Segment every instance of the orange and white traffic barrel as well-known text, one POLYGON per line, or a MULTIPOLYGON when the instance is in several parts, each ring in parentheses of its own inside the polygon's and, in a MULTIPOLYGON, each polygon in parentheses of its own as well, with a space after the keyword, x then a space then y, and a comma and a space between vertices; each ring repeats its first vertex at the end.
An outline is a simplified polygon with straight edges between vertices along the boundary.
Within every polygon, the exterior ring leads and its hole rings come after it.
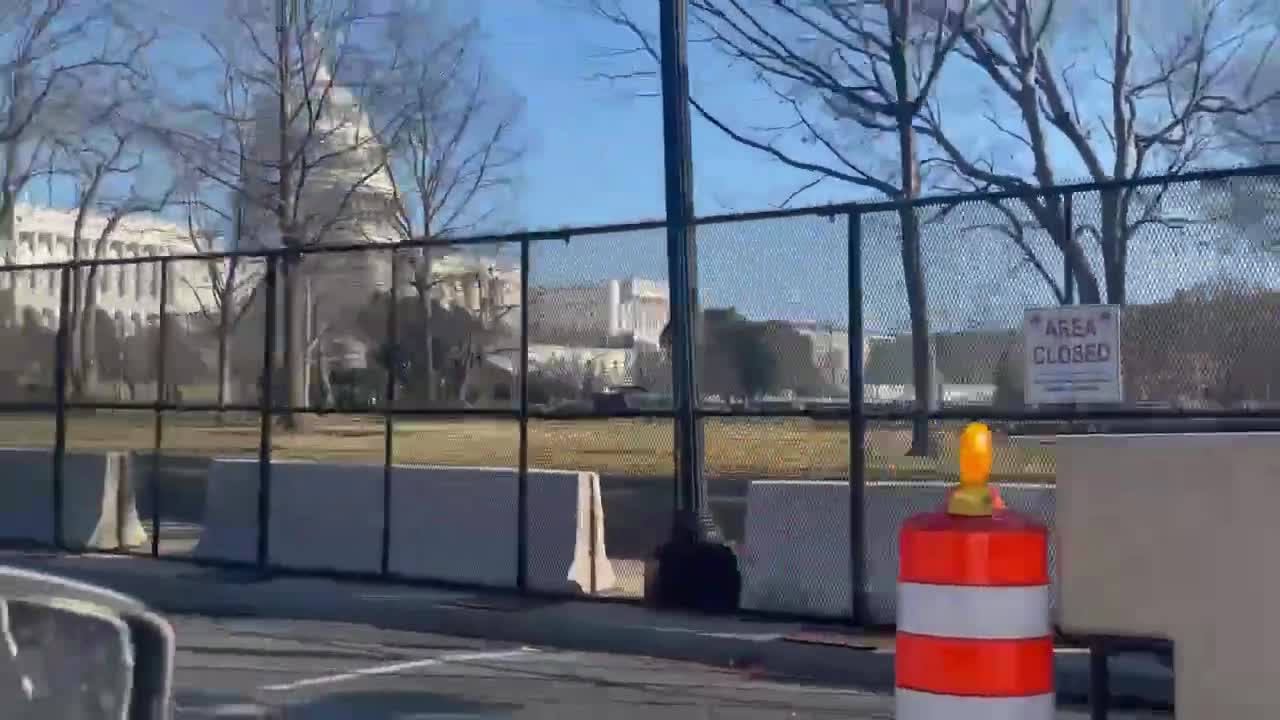
POLYGON ((987 481, 991 466, 991 434, 985 426, 972 423, 961 436, 961 487, 949 497, 947 511, 911 517, 901 531, 895 671, 896 720, 1052 720, 1055 713, 1053 651, 1048 560, 1048 532, 1045 527, 1011 511, 995 508, 987 481))

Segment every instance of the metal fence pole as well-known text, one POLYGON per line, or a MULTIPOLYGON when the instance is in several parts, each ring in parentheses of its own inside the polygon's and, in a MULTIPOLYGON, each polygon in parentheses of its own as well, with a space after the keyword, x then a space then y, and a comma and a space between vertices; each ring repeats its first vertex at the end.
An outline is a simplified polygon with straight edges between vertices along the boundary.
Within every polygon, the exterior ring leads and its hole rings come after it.
POLYGON ((390 291, 387 316, 385 366, 386 372, 383 415, 384 423, 384 465, 383 469, 381 551, 380 570, 383 575, 389 574, 391 531, 392 468, 394 461, 394 417, 393 412, 396 394, 396 370, 399 360, 398 333, 399 264, 399 254, 392 252, 390 291))
POLYGON ((693 221, 693 184, 687 56, 687 0, 661 0, 659 4, 663 109, 668 271, 672 341, 672 366, 676 417, 675 428, 675 447, 678 463, 677 484, 679 501, 673 529, 673 541, 701 543, 721 541, 720 533, 707 507, 707 491, 703 469, 703 450, 695 353, 698 309, 697 272, 693 221))
POLYGON ((529 306, 530 242, 527 237, 521 240, 520 257, 520 278, 521 294, 520 327, 519 391, 518 400, 519 445, 518 458, 517 529, 517 587, 521 590, 527 590, 528 561, 527 556, 528 528, 528 436, 529 413, 528 390, 529 356, 529 306))
POLYGON ((54 389, 55 395, 55 433, 52 468, 53 544, 58 549, 64 549, 63 522, 64 479, 66 447, 67 373, 72 329, 70 325, 72 272, 78 272, 78 267, 74 264, 61 268, 60 277, 59 321, 55 345, 54 389))
POLYGON ((847 251, 848 271, 848 334, 850 434, 849 551, 851 594, 851 618, 854 625, 865 625, 867 620, 865 577, 866 530, 865 519, 865 459, 866 421, 864 410, 863 358, 864 328, 862 262, 862 218, 860 210, 848 214, 847 251))
MULTIPOLYGON (((1075 303, 1075 290, 1074 269, 1068 254, 1064 250, 1063 255, 1063 277, 1064 305, 1071 305, 1075 303)), ((1074 240, 1073 194, 1070 190, 1063 194, 1063 216, 1064 230, 1068 244, 1074 240)))
POLYGON ((260 416, 259 481, 257 504, 258 533, 257 554, 257 565, 262 568, 268 567, 269 559, 272 437, 275 357, 276 323, 276 308, 278 277, 278 255, 269 255, 267 261, 264 301, 265 319, 260 416))
POLYGON ((168 294, 170 279, 170 262, 167 258, 160 261, 160 294, 158 328, 158 337, 156 347, 156 375, 157 389, 154 420, 154 437, 149 494, 151 503, 152 536, 151 541, 151 555, 158 558, 161 536, 161 514, 160 510, 161 494, 159 489, 161 454, 163 445, 164 405, 168 398, 167 362, 166 361, 169 324, 168 319, 168 294))
POLYGON ((1089 646, 1090 668, 1090 688, 1089 693, 1090 715, 1091 720, 1108 720, 1111 701, 1108 655, 1109 651, 1106 639, 1097 638, 1090 641, 1089 646))

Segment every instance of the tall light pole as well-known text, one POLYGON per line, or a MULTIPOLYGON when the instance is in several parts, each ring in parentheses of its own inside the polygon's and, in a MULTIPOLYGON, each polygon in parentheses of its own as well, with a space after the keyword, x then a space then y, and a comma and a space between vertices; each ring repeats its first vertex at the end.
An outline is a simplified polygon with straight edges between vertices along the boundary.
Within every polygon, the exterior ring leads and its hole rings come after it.
POLYGON ((665 186, 674 401, 675 408, 676 498, 672 537, 657 553, 657 574, 651 587, 652 597, 658 604, 712 610, 736 610, 740 580, 734 555, 724 542, 709 512, 703 467, 703 440, 697 409, 699 400, 695 356, 698 309, 696 250, 692 221, 694 216, 690 110, 687 56, 687 0, 660 0, 661 74, 664 127, 665 186))

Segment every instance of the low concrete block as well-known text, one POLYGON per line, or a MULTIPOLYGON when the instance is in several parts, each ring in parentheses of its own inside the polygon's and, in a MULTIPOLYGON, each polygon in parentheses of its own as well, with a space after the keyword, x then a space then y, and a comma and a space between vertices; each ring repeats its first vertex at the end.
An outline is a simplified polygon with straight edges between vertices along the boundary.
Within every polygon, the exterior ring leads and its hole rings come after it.
MULTIPOLYGON (((747 529, 742 561, 743 579, 743 606, 750 609, 846 618, 852 613, 848 484, 843 482, 809 481, 755 481, 748 490, 747 529)), ((899 532, 906 519, 916 514, 934 512, 943 507, 950 484, 934 482, 889 481, 868 483, 865 492, 866 547, 862 549, 866 576, 864 584, 870 623, 891 625, 896 619, 896 594, 899 532)), ((1054 487, 1049 485, 1001 486, 1000 493, 1010 508, 1052 527, 1054 513, 1054 487)), ((1055 551, 1050 543, 1050 570, 1056 567, 1055 551)), ((1058 593, 1055 573, 1054 596, 1058 593)))
MULTIPOLYGON (((513 588, 517 583, 518 533, 518 476, 515 469, 396 465, 391 470, 388 571, 404 577, 513 588)), ((383 466, 278 461, 272 463, 268 554, 270 564, 283 568, 372 574, 381 571, 383 516, 383 466)), ((528 495, 527 582, 531 589, 555 592, 598 592, 612 588, 617 582, 604 545, 604 516, 597 474, 565 471, 529 471, 528 495)), ((199 558, 251 563, 257 559, 259 465, 256 460, 217 460, 210 467, 204 532, 194 552, 199 558)))
POLYGON ((508 468, 397 466, 392 469, 389 571, 400 576, 500 587, 515 587, 517 579, 517 524, 518 484, 516 471, 508 468))
POLYGON ((383 511, 383 466, 312 463, 303 461, 273 461, 270 504, 269 563, 274 566, 291 569, 373 574, 379 573, 381 569, 383 511))
MULTIPOLYGON (((148 536, 140 521, 128 453, 68 453, 64 459, 63 472, 62 539, 65 546, 74 549, 107 550, 142 546, 148 541, 148 536)), ((40 449, 0 449, 0 471, 4 479, 0 483, 0 540, 35 542, 43 544, 54 544, 53 451, 40 449)))
POLYGON ((1172 640, 1174 653, 1175 703, 1178 717, 1262 720, 1276 717, 1280 702, 1280 656, 1276 652, 1280 629, 1275 620, 1276 602, 1280 597, 1280 567, 1274 558, 1280 539, 1276 510, 1280 503, 1280 433, 1238 433, 1060 436, 1055 440, 1061 498, 1057 539, 1063 551, 1061 621, 1069 633, 1133 636, 1172 640))
POLYGON ((596 593, 612 589, 618 582, 605 548, 605 521, 598 473, 588 472, 530 470, 528 474, 528 520, 527 581, 530 589, 548 592, 575 592, 596 593))
MULTIPOLYGON (((274 461, 271 467, 270 522, 268 541, 268 563, 279 568, 357 573, 378 573, 381 566, 382 474, 381 466, 314 463, 299 461, 274 461)), ((205 528, 194 554, 201 558, 250 563, 257 560, 258 529, 259 463, 255 460, 216 460, 210 467, 205 528)))
POLYGON ((192 555, 199 559, 246 563, 255 562, 257 557, 259 464, 256 460, 214 460, 209 464, 203 530, 192 555))
POLYGON ((832 617, 847 617, 852 613, 850 562, 849 486, 845 482, 755 481, 748 488, 745 544, 740 557, 743 584, 741 606, 753 610, 798 613, 832 617))

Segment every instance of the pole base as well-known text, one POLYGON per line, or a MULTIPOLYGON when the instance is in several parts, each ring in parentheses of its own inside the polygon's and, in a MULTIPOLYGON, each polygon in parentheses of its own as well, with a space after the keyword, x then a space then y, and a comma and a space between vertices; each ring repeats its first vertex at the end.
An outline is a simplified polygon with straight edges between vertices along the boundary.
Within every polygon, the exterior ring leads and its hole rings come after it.
POLYGON ((735 553, 729 546, 716 540, 701 538, 694 534, 681 534, 657 550, 646 566, 645 601, 658 608, 688 610, 714 614, 728 614, 738 611, 741 586, 741 577, 735 553))

